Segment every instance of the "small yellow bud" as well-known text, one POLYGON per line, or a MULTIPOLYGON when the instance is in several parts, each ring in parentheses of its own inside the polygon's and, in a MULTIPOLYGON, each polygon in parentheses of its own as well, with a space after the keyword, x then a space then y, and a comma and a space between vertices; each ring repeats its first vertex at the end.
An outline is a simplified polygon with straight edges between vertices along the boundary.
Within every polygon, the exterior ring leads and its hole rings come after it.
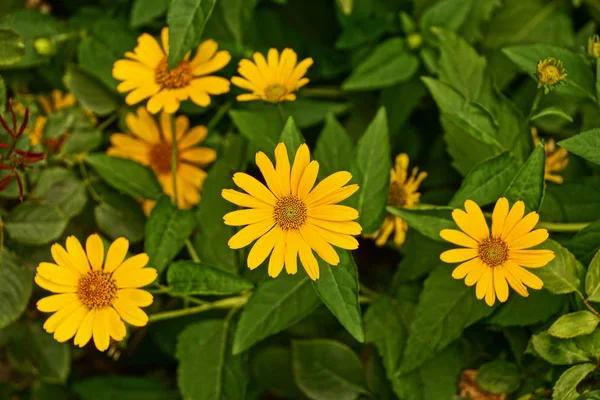
POLYGON ((54 40, 49 38, 41 37, 34 40, 34 48, 38 54, 45 56, 49 56, 55 54, 56 46, 54 40))
POLYGON ((410 33, 407 37, 407 43, 410 49, 413 50, 420 48, 423 43, 423 38, 420 33, 414 32, 410 33))
POLYGON ((600 58, 600 37, 596 34, 594 35, 588 39, 587 51, 588 55, 594 58, 600 58))
POLYGON ((562 62, 553 58, 545 58, 547 59, 541 60, 537 63, 537 71, 536 75, 538 82, 538 87, 544 87, 546 93, 562 82, 567 76, 567 72, 562 62))

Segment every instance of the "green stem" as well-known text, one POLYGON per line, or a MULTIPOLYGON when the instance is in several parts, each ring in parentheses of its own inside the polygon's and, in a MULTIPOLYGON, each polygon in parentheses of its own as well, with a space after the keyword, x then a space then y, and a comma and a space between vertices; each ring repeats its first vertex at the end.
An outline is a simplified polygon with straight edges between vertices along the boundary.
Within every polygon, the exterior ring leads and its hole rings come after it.
POLYGON ((373 299, 379 297, 380 295, 379 293, 374 290, 369 288, 363 284, 361 282, 360 287, 360 291, 366 295, 367 296, 373 299))
POLYGON ((533 102, 531 110, 528 116, 528 120, 530 120, 532 116, 533 116, 537 109, 541 100, 543 93, 544 92, 540 89, 538 89, 536 93, 536 95, 533 102))
POLYGON ((2 219, 0 215, 0 269, 1 269, 3 261, 4 241, 4 224, 2 219))
POLYGON ((172 133, 171 144, 172 149, 171 160, 172 181, 173 187, 173 202, 177 208, 178 206, 177 178, 177 172, 178 150, 177 146, 176 123, 175 114, 171 114, 171 119, 172 117, 171 124, 172 133))
POLYGON ((345 98, 345 94, 342 90, 337 87, 312 87, 306 88, 301 89, 300 94, 307 97, 324 98, 335 98, 333 99, 345 98))
POLYGON ((169 288, 168 286, 160 285, 160 284, 155 286, 158 288, 154 289, 151 288, 146 290, 153 294, 165 294, 169 292, 169 288))
POLYGON ((195 314, 214 309, 227 309, 241 306, 247 303, 250 294, 246 294, 240 296, 228 298, 210 303, 184 309, 162 312, 150 315, 149 318, 149 322, 155 322, 195 314))
POLYGON ((586 308, 596 316, 600 318, 600 314, 589 302, 583 295, 583 294, 578 291, 576 293, 579 295, 586 308))
POLYGON ((281 119, 284 125, 285 125, 286 121, 285 113, 284 112, 282 103, 278 103, 277 105, 281 119))
POLYGON ((373 301, 375 299, 373 298, 368 296, 360 295, 359 298, 359 303, 362 304, 367 304, 373 301))
POLYGON ((215 128, 216 126, 227 113, 228 112, 232 105, 232 101, 228 101, 218 109, 218 110, 208 123, 207 125, 207 129, 209 132, 215 128))
POLYGON ((97 129, 100 131, 102 131, 106 128, 118 118, 118 113, 113 113, 113 114, 106 118, 102 123, 98 125, 97 129))
POLYGON ((81 174, 84 179, 83 181, 93 199, 98 203, 102 203, 102 200, 98 193, 96 192, 91 183, 89 176, 85 167, 84 161, 78 158, 77 160, 81 174))
POLYGON ((541 221, 535 226, 538 228, 543 228, 555 232, 577 232, 587 227, 591 223, 559 223, 545 222, 541 221))
POLYGON ((186 247, 191 258, 195 263, 200 263, 201 261, 193 245, 189 239, 188 237, 185 242, 186 247))

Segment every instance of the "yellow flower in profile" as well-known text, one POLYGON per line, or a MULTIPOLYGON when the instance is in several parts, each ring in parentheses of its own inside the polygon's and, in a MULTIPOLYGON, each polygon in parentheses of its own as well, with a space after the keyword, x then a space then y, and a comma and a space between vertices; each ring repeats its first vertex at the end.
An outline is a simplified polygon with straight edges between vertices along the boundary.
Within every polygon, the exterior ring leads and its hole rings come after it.
POLYGON ((567 76, 567 72, 563 65, 562 61, 557 60, 554 58, 548 58, 541 60, 537 63, 537 71, 536 75, 538 82, 538 88, 544 87, 545 93, 547 93, 557 85, 563 82, 567 76))
POLYGON ((491 232, 479 206, 471 200, 465 201, 465 211, 456 208, 451 215, 461 231, 446 228, 439 233, 442 238, 454 244, 465 247, 443 252, 440 256, 441 260, 448 263, 462 263, 451 272, 454 279, 465 279, 466 285, 471 286, 476 283, 476 297, 480 299, 484 298, 489 307, 495 303, 496 295, 502 303, 508 299, 508 284, 521 296, 528 297, 527 287, 534 289, 541 289, 544 283, 535 275, 523 268, 536 268, 543 267, 555 257, 554 252, 550 250, 534 250, 528 249, 543 242, 549 237, 546 229, 533 230, 539 219, 538 212, 531 212, 524 216, 525 206, 523 201, 517 201, 509 211, 508 199, 500 198, 497 202, 493 211, 491 232))
MULTIPOLYGON (((390 188, 388 196, 388 205, 404 208, 410 208, 419 203, 420 193, 417 191, 422 181, 427 177, 427 173, 423 171, 419 172, 418 168, 414 167, 409 177, 408 172, 409 158, 407 154, 401 153, 395 158, 395 165, 390 172, 390 188)), ((394 232, 394 243, 399 246, 404 243, 408 226, 400 217, 388 214, 384 220, 383 224, 374 234, 369 236, 376 240, 376 245, 381 247, 386 244, 390 235, 394 232)))
MULTIPOLYGON (((144 107, 138 107, 137 114, 129 113, 126 117, 126 123, 131 134, 116 133, 110 136, 111 146, 107 151, 108 155, 124 158, 128 158, 152 169, 166 194, 173 200, 174 196, 172 173, 172 116, 163 111, 160 115, 160 126, 144 107)), ((196 146, 206 138, 208 132, 205 126, 196 126, 190 129, 189 119, 185 116, 179 116, 175 118, 177 146, 177 161, 176 180, 178 204, 179 208, 190 208, 199 203, 201 189, 207 174, 202 168, 213 162, 216 158, 216 150, 196 146)), ((154 201, 143 201, 144 210, 148 215, 154 204, 154 201)))
POLYGON ((277 49, 271 48, 268 53, 267 60, 258 52, 253 55, 254 62, 246 59, 240 61, 237 72, 243 77, 233 77, 231 80, 234 85, 252 92, 237 96, 237 101, 249 101, 262 99, 267 102, 276 103, 296 100, 296 95, 292 93, 308 83, 309 79, 304 77, 308 69, 313 63, 313 58, 307 58, 297 64, 297 55, 293 50, 288 48, 284 49, 280 56, 277 49))
MULTIPOLYGON (((569 164, 568 152, 565 148, 556 146, 556 142, 553 138, 549 138, 544 142, 545 158, 545 166, 544 177, 546 181, 550 181, 558 184, 562 184, 564 180, 560 174, 569 164)), ((533 127, 531 128, 534 144, 537 147, 541 142, 537 132, 537 128, 533 127)))
POLYGON ((594 34, 594 35, 588 38, 587 51, 588 55, 593 58, 600 58, 600 37, 596 34, 594 34))
POLYGON ((288 275, 297 273, 297 256, 309 276, 314 281, 320 277, 318 262, 314 255, 313 250, 330 265, 337 265, 340 259, 332 245, 349 250, 358 249, 358 241, 350 235, 360 235, 362 227, 354 220, 358 218, 358 211, 350 207, 336 204, 353 195, 359 188, 356 184, 345 186, 353 176, 345 171, 333 173, 315 186, 319 168, 318 161, 311 161, 308 146, 304 143, 298 148, 291 166, 285 144, 279 143, 275 150, 276 167, 263 152, 256 153, 256 163, 265 179, 267 186, 246 173, 235 173, 232 180, 247 193, 225 188, 221 195, 227 200, 246 209, 230 212, 224 216, 225 224, 232 226, 246 226, 229 239, 228 245, 233 249, 244 248, 257 239, 248 255, 247 264, 250 269, 255 269, 270 255, 268 275, 276 278, 285 266, 288 275))
POLYGON ((124 321, 134 326, 145 326, 149 317, 139 308, 149 306, 153 301, 153 296, 140 288, 153 282, 157 276, 157 270, 145 267, 149 260, 148 255, 141 253, 125 260, 130 243, 124 238, 119 238, 112 243, 105 256, 104 246, 101 238, 94 234, 87 238, 85 250, 77 238, 71 235, 66 241, 66 249, 59 244, 55 244, 50 248, 55 263, 42 262, 38 265, 35 281, 41 287, 56 294, 43 298, 37 302, 37 309, 43 312, 54 313, 45 322, 43 327, 46 332, 54 334, 54 339, 60 342, 65 342, 74 337, 74 344, 82 347, 86 345, 92 337, 97 350, 103 351, 107 349, 111 338, 118 341, 122 340, 126 334, 124 321))
POLYGON ((227 79, 209 74, 220 70, 228 64, 231 58, 230 54, 226 51, 217 51, 218 47, 217 43, 212 40, 204 41, 198 48, 195 57, 190 61, 190 52, 186 55, 179 65, 172 69, 168 69, 167 58, 169 53, 168 28, 164 27, 161 33, 162 47, 151 35, 144 33, 138 39, 138 44, 134 51, 125 53, 127 59, 119 60, 114 63, 112 74, 115 79, 123 81, 118 85, 117 90, 122 93, 129 92, 125 100, 128 105, 133 105, 148 98, 147 109, 154 114, 164 109, 167 113, 172 114, 179 110, 180 102, 190 99, 199 106, 206 107, 211 103, 210 95, 215 95, 227 93, 230 85, 227 79))

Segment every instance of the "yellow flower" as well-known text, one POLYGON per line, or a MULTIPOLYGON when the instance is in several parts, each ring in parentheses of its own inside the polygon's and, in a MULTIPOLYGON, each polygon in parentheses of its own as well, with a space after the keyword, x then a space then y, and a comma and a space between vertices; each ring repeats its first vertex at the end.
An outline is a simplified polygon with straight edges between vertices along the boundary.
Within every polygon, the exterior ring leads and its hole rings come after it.
POLYGON ((129 92, 125 100, 127 104, 132 105, 148 98, 147 108, 152 113, 157 113, 162 109, 170 114, 175 113, 179 108, 181 102, 189 98, 198 105, 205 107, 209 105, 211 100, 209 95, 215 95, 227 93, 230 85, 228 80, 221 77, 208 75, 224 68, 229 62, 232 56, 226 51, 217 51, 218 47, 217 43, 212 40, 204 41, 198 48, 195 57, 190 61, 190 52, 186 55, 179 65, 172 69, 168 70, 167 59, 169 51, 168 28, 164 27, 161 33, 162 47, 151 35, 144 33, 138 39, 138 45, 133 52, 125 52, 126 59, 116 61, 113 67, 113 78, 123 81, 116 87, 120 93, 129 92))
MULTIPOLYGON (((546 181, 550 181, 559 184, 563 183, 563 178, 560 174, 567 166, 569 162, 568 152, 565 148, 556 146, 556 141, 552 138, 548 138, 544 144, 544 149, 546 155, 544 177, 546 181)), ((541 141, 537 133, 537 129, 532 126, 532 134, 535 146, 539 145, 541 141)))
POLYGON ((600 58, 600 37, 596 34, 595 34, 588 39, 587 51, 588 55, 594 58, 600 58))
POLYGON ((454 279, 465 279, 466 285, 471 286, 477 283, 476 294, 478 299, 484 298, 489 307, 495 303, 496 295, 502 303, 508 299, 508 283, 520 296, 528 297, 527 287, 534 289, 541 289, 544 283, 535 275, 523 268, 536 268, 543 267, 554 258, 554 252, 549 250, 532 250, 528 248, 541 244, 549 237, 546 229, 533 230, 539 219, 538 212, 531 212, 524 216, 525 206, 523 201, 517 201, 510 210, 507 198, 499 198, 493 211, 491 232, 479 206, 471 200, 465 201, 465 211, 456 208, 451 215, 461 231, 446 228, 439 233, 442 238, 465 248, 447 250, 440 255, 441 260, 448 263, 462 263, 451 273, 454 279))
POLYGON ((295 101, 296 95, 292 93, 308 83, 309 79, 304 77, 308 69, 313 63, 313 58, 307 58, 297 64, 297 54, 291 49, 287 48, 283 50, 280 57, 277 49, 269 49, 267 60, 258 52, 253 55, 254 62, 245 59, 240 61, 237 72, 243 77, 233 77, 231 80, 234 85, 252 92, 237 96, 237 101, 249 101, 261 99, 268 102, 275 103, 286 101, 295 101))
MULTIPOLYGON (((116 133, 110 136, 111 146, 107 151, 107 155, 131 159, 152 169, 157 177, 165 193, 174 199, 174 195, 171 164, 172 158, 172 120, 173 116, 163 111, 160 115, 160 127, 152 116, 148 113, 144 107, 138 107, 137 114, 129 113, 126 117, 126 122, 131 134, 116 133)), ((185 116, 179 116, 175 118, 177 146, 177 195, 179 208, 190 208, 199 203, 201 189, 207 174, 201 167, 207 166, 216 159, 216 151, 208 147, 195 147, 207 137, 207 128, 203 126, 196 126, 190 129, 189 119, 185 116)), ((143 205, 145 212, 149 214, 154 202, 144 201, 143 205)))
POLYGON ((42 143, 44 129, 48 119, 44 116, 38 116, 35 121, 33 128, 34 129, 26 128, 25 133, 29 138, 31 146, 36 146, 42 143))
POLYGON ((44 262, 38 264, 35 282, 43 288, 57 294, 43 298, 37 302, 38 310, 54 314, 47 319, 43 326, 46 332, 54 334, 54 339, 62 343, 74 337, 74 344, 82 347, 86 345, 92 337, 98 350, 103 351, 108 348, 111 337, 118 341, 123 339, 127 333, 124 321, 134 326, 145 326, 149 317, 139 308, 149 306, 153 301, 153 296, 140 288, 153 282, 157 276, 157 270, 150 268, 144 268, 150 259, 144 253, 125 259, 130 244, 124 237, 114 241, 109 248, 105 258, 104 246, 100 237, 94 234, 87 238, 85 250, 77 238, 71 236, 66 239, 66 249, 59 244, 54 244, 51 248, 52 257, 57 264, 44 262))
MULTIPOLYGON (((390 189, 388 197, 388 204, 394 206, 404 208, 410 208, 419 203, 420 193, 417 191, 420 184, 427 176, 426 172, 419 172, 418 168, 414 167, 410 176, 408 176, 408 171, 409 159, 407 154, 401 153, 395 158, 395 165, 390 172, 390 189)), ((390 235, 394 232, 394 243, 399 246, 404 243, 408 226, 400 217, 388 214, 379 230, 369 237, 376 238, 376 245, 381 246, 385 245, 390 235)))
POLYGON ((45 114, 49 114, 58 110, 67 108, 75 106, 77 102, 75 96, 71 93, 63 94, 59 89, 54 89, 51 93, 50 99, 46 96, 42 95, 38 96, 38 101, 42 107, 45 114))
POLYGON ((345 171, 334 173, 313 187, 317 178, 319 167, 318 161, 311 161, 308 146, 303 143, 297 150, 291 168, 286 146, 281 142, 275 149, 276 168, 263 152, 256 153, 256 163, 267 183, 267 187, 246 173, 234 173, 233 180, 245 193, 230 189, 222 190, 222 197, 236 205, 249 208, 228 213, 224 217, 225 224, 232 226, 246 226, 229 240, 228 245, 233 249, 244 248, 258 238, 248 255, 247 264, 250 269, 255 269, 271 254, 268 266, 269 277, 277 277, 285 266, 288 275, 297 273, 297 256, 312 280, 320 278, 319 266, 312 249, 329 264, 337 265, 341 259, 331 245, 350 250, 358 248, 358 241, 350 235, 360 235, 362 227, 354 220, 358 218, 358 211, 350 207, 336 204, 353 195, 359 188, 356 184, 345 186, 353 176, 345 171))
POLYGON ((562 62, 553 58, 548 58, 541 60, 537 63, 537 71, 538 87, 544 87, 546 93, 547 93, 558 84, 562 82, 567 76, 567 72, 562 62))

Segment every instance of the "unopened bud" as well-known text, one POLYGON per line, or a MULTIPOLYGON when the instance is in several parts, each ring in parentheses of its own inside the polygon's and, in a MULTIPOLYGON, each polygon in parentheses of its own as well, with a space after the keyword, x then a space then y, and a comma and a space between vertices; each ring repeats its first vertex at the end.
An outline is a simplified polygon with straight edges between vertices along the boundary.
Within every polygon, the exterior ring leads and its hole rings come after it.
POLYGON ((49 56, 54 54, 56 50, 56 46, 54 40, 49 38, 41 37, 34 40, 34 48, 38 54, 45 56, 49 56))
POLYGON ((423 43, 423 39, 422 35, 416 32, 412 33, 410 33, 407 37, 407 43, 410 49, 413 50, 419 49, 422 45, 423 43))

